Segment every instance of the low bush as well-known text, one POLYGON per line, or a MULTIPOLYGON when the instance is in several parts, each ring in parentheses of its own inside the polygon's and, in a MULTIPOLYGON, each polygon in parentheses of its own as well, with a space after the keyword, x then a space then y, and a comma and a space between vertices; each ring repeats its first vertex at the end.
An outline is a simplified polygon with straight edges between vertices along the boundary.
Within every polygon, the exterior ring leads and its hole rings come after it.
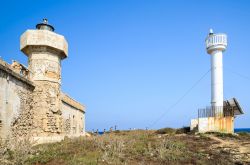
POLYGON ((180 128, 176 130, 176 134, 185 134, 190 133, 190 127, 183 127, 181 128, 180 128))
POLYGON ((172 128, 161 128, 163 129, 156 130, 156 132, 154 133, 159 134, 175 134, 176 132, 176 130, 172 128))

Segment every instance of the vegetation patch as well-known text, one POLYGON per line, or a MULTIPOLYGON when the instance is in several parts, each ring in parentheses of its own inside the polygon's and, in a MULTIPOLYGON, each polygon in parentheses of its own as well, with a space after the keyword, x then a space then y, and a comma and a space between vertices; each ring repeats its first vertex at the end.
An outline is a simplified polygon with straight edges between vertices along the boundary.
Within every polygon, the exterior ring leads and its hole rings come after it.
POLYGON ((166 135, 161 133, 156 135, 156 131, 145 131, 141 130, 129 131, 124 131, 108 133, 100 136, 83 137, 72 139, 66 139, 61 142, 49 144, 38 145, 33 147, 29 146, 20 146, 19 149, 11 148, 6 152, 0 152, 0 164, 8 164, 3 161, 4 160, 10 164, 16 164, 39 165, 43 164, 52 165, 58 164, 63 165, 73 164, 78 165, 105 165, 109 164, 113 165, 126 164, 150 164, 154 165, 163 164, 209 164, 219 164, 232 164, 232 160, 229 153, 223 152, 223 148, 214 150, 209 147, 216 143, 216 142, 209 138, 204 138, 198 135, 179 135, 174 133, 174 129, 165 129, 164 132, 169 134, 166 135), (23 147, 25 152, 21 153, 23 147))
POLYGON ((159 134, 175 134, 176 132, 176 130, 172 128, 163 128, 158 130, 154 133, 159 134))

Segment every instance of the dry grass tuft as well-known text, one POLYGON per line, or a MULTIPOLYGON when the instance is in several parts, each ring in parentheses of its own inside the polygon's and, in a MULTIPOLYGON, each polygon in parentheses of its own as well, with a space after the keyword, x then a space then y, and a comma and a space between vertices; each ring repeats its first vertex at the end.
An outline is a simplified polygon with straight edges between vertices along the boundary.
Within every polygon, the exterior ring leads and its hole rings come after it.
POLYGON ((33 151, 32 146, 32 144, 27 136, 22 138, 9 138, 6 140, 1 140, 0 143, 0 164, 11 165, 21 165, 25 164, 25 161, 29 158, 33 151))

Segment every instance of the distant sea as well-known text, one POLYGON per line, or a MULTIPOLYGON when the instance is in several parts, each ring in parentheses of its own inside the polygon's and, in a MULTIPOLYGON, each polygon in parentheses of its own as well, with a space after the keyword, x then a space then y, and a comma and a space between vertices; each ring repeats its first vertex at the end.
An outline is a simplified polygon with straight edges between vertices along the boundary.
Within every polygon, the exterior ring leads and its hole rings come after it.
MULTIPOLYGON (((235 128, 234 131, 235 133, 240 132, 246 132, 250 133, 250 128, 235 128)), ((97 133, 100 135, 104 134, 104 132, 100 131, 97 133)))
POLYGON ((250 134, 250 128, 235 128, 234 131, 235 133, 240 132, 249 132, 250 134))

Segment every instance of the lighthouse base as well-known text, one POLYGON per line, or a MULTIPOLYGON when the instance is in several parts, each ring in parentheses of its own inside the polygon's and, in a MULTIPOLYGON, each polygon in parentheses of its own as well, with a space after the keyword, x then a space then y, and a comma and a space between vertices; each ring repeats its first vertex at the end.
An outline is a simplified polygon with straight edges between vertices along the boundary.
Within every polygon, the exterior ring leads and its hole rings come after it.
POLYGON ((232 133, 234 133, 234 117, 230 116, 226 116, 228 117, 218 117, 220 118, 214 117, 200 118, 196 119, 192 119, 191 122, 191 130, 193 130, 196 128, 197 131, 201 133, 212 132, 232 133))
POLYGON ((201 133, 210 132, 217 132, 230 133, 234 133, 234 118, 235 114, 234 107, 232 106, 221 106, 217 107, 213 106, 212 107, 208 107, 201 109, 198 110, 198 118, 196 119, 191 120, 191 130, 195 130, 201 133))

